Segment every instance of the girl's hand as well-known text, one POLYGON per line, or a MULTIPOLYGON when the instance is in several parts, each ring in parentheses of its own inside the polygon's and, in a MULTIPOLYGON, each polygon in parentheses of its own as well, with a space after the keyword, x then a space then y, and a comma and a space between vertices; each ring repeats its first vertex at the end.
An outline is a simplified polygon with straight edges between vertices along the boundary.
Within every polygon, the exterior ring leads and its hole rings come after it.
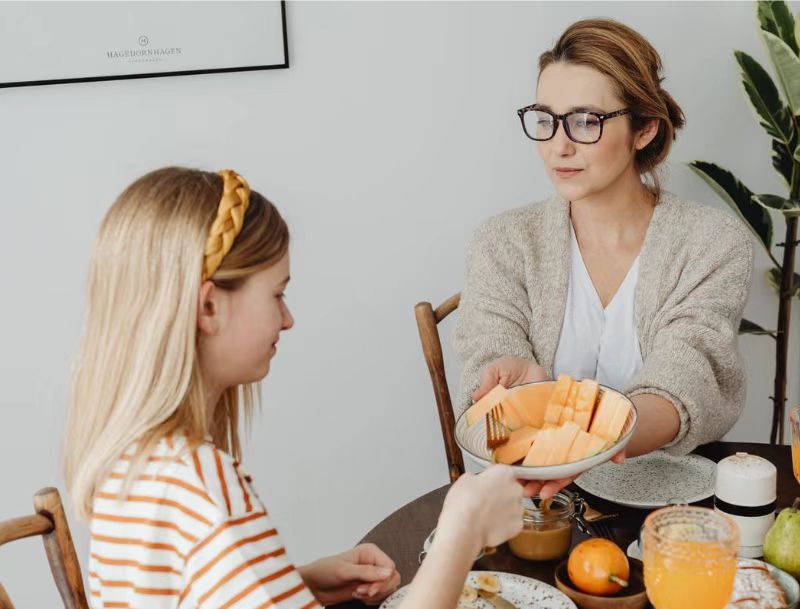
POLYGON ((472 396, 476 402, 498 384, 502 385, 507 388, 524 383, 545 380, 549 378, 546 371, 541 367, 526 359, 518 357, 506 356, 493 361, 485 366, 481 373, 479 386, 472 396))
POLYGON ((320 559, 308 565, 298 568, 302 578, 321 605, 326 606, 343 602, 355 598, 366 604, 375 605, 379 604, 399 587, 400 577, 393 561, 374 544, 362 544, 341 554, 320 559))
POLYGON ((465 473, 454 483, 445 500, 434 542, 449 535, 469 536, 475 547, 470 549, 473 555, 483 546, 497 546, 521 531, 523 511, 521 503, 523 496, 523 490, 514 477, 512 469, 506 465, 493 465, 480 474, 465 473))

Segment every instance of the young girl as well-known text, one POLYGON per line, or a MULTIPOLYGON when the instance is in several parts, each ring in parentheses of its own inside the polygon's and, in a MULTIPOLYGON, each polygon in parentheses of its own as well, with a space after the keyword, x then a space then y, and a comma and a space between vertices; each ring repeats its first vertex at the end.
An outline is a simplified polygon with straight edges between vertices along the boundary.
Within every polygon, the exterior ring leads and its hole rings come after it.
MULTIPOLYGON (((455 338, 456 349, 463 363, 461 409, 501 382, 507 386, 568 373, 577 378, 594 378, 629 395, 638 409, 639 423, 626 451, 633 457, 665 446, 680 455, 726 434, 741 413, 745 397, 744 370, 737 346, 737 332, 752 276, 753 251, 748 231, 735 216, 662 192, 656 171, 667 156, 676 131, 684 125, 683 111, 661 85, 661 61, 657 52, 640 34, 615 21, 595 19, 573 23, 540 59, 535 104, 517 110, 526 136, 537 143, 539 154, 557 194, 544 202, 498 215, 479 229, 470 251, 455 338)), ((541 493, 546 497, 569 481, 549 482, 541 493)))
MULTIPOLYGON (((289 279, 289 230, 275 207, 232 170, 215 173, 168 167, 140 178, 123 192, 102 222, 91 265, 86 326, 74 374, 65 450, 66 479, 77 513, 91 522, 89 581, 93 608, 308 608, 356 598, 376 604, 397 588, 400 578, 391 559, 371 544, 297 568, 290 563, 272 521, 240 463, 239 419, 250 415, 256 383, 266 376, 281 334, 295 323, 283 298, 289 279)), ((436 541, 403 607, 454 607, 472 558, 482 545, 497 545, 521 529, 523 488, 513 479, 509 468, 496 467, 479 476, 466 476, 454 485, 441 516, 436 541)))

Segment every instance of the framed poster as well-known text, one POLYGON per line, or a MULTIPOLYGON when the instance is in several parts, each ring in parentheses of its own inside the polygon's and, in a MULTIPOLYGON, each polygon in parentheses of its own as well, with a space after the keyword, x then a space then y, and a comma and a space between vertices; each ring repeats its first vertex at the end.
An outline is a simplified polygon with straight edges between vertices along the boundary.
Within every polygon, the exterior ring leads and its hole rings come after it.
POLYGON ((106 0, 102 1, 0 1, 0 88, 78 82, 285 68, 289 67, 285 1, 274 0, 168 1, 151 2, 106 0))

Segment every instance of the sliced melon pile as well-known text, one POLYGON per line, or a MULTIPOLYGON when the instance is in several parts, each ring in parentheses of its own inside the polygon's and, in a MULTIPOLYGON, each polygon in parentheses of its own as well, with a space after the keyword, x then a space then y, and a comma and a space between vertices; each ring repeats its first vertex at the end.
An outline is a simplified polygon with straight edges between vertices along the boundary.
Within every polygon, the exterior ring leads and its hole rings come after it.
POLYGON ((593 380, 574 381, 568 374, 561 374, 556 382, 526 385, 508 390, 501 385, 497 386, 467 410, 466 417, 469 426, 483 421, 485 416, 495 405, 502 404, 506 425, 510 431, 509 441, 493 450, 493 460, 500 463, 530 466, 545 466, 565 464, 593 456, 616 443, 624 429, 631 407, 627 399, 615 392, 604 391, 598 401, 599 385, 593 380))

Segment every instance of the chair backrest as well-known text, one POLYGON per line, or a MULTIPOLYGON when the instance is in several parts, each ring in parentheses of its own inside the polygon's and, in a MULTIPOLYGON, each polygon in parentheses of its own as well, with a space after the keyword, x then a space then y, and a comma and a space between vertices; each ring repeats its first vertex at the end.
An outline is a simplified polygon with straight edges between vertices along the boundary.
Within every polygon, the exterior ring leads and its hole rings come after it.
MULTIPOLYGON (((85 593, 80 567, 59 493, 56 488, 44 488, 35 494, 33 500, 36 514, 0 521, 0 546, 24 538, 38 535, 42 536, 46 555, 58 590, 62 598, 65 609, 89 609, 85 593)), ((14 609, 5 590, 0 584, 0 609, 14 609)))
POLYGON ((424 356, 429 370, 441 426, 451 482, 455 481, 464 471, 463 457, 455 439, 455 419, 449 390, 445 374, 443 353, 437 325, 457 308, 460 302, 460 292, 449 298, 435 309, 429 302, 420 302, 415 307, 415 314, 424 356))

